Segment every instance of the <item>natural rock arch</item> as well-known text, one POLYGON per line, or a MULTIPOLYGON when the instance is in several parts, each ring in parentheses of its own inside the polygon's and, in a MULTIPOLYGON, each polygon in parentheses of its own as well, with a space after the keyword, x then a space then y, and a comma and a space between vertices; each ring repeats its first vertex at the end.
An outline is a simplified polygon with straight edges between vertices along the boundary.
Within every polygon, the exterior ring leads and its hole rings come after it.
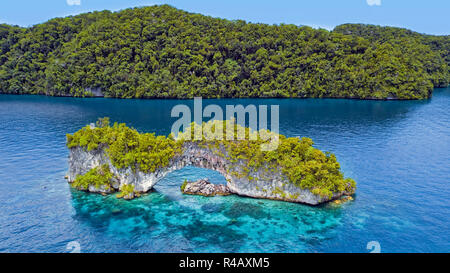
MULTIPOLYGON (((119 189, 121 185, 130 184, 134 185, 135 190, 141 192, 146 192, 152 189, 160 180, 173 171, 179 170, 187 166, 191 166, 213 170, 218 172, 224 176, 227 181, 227 186, 231 192, 239 195, 252 197, 278 200, 316 205, 329 200, 335 199, 345 194, 346 192, 336 193, 330 198, 325 197, 313 194, 309 189, 302 189, 292 184, 280 170, 267 172, 262 169, 250 172, 248 176, 237 175, 241 170, 242 165, 231 163, 226 157, 222 156, 210 149, 192 142, 185 142, 183 145, 183 150, 182 154, 174 157, 170 162, 168 167, 160 168, 152 173, 146 173, 139 171, 135 171, 130 167, 123 169, 118 169, 113 166, 105 151, 101 149, 98 150, 88 151, 82 147, 75 147, 70 149, 68 181, 73 182, 77 175, 82 175, 94 168, 105 164, 109 165, 112 172, 117 179, 114 188, 119 189)), ((89 187, 88 191, 95 192, 101 192, 104 190, 93 187, 89 187)))

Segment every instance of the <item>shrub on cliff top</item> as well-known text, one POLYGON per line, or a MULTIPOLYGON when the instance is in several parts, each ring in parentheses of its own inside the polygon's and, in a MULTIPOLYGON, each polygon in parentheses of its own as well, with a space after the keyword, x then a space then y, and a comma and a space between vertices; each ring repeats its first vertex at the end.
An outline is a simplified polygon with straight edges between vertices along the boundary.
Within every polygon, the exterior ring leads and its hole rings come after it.
MULTIPOLYGON (((220 134, 220 132, 216 132, 216 128, 222 128, 222 140, 207 140, 203 133, 203 139, 196 141, 201 145, 208 148, 225 157, 232 163, 240 164, 241 170, 237 175, 246 176, 251 180, 253 179, 250 175, 252 171, 263 170, 271 172, 280 170, 288 179, 294 185, 303 189, 309 189, 312 193, 326 197, 330 197, 335 193, 344 191, 353 192, 356 186, 355 180, 349 178, 345 179, 343 174, 340 170, 340 166, 334 154, 329 153, 325 153, 313 147, 313 141, 309 138, 299 138, 295 137, 289 138, 281 134, 277 135, 269 131, 265 131, 266 135, 278 136, 278 144, 274 150, 264 151, 261 145, 270 143, 270 138, 262 139, 258 133, 256 140, 250 140, 249 135, 257 133, 249 128, 244 128, 234 123, 230 126, 226 121, 219 121, 215 120, 207 123, 203 123, 202 130, 220 134), (234 139, 237 139, 237 134, 239 130, 243 130, 246 134, 244 140, 226 140, 226 132, 231 130, 234 135, 234 139), (221 146, 227 152, 222 155, 221 146)), ((185 133, 180 133, 179 138, 187 138, 194 139, 194 127, 199 125, 192 123, 185 133)))
MULTIPOLYGON (((234 123, 227 126, 227 122, 215 120, 202 124, 204 131, 208 131, 218 134, 223 134, 222 140, 215 140, 205 139, 205 133, 201 140, 191 140, 201 146, 210 149, 215 153, 226 158, 230 163, 229 170, 233 175, 246 176, 252 181, 251 173, 257 171, 276 172, 280 171, 291 183, 300 188, 309 190, 313 193, 325 197, 330 197, 335 193, 344 191, 353 192, 356 186, 355 181, 349 178, 345 178, 334 154, 323 152, 313 147, 313 141, 308 138, 290 138, 265 130, 266 135, 277 136, 279 141, 275 149, 268 151, 261 149, 261 144, 269 144, 271 138, 263 139, 258 134, 256 140, 249 140, 250 134, 255 134, 248 128, 244 128, 234 123), (237 132, 242 129, 245 135, 244 140, 225 140, 227 131, 232 132, 237 139, 237 132), (236 169, 240 169, 240 173, 234 173, 236 169)), ((158 136, 148 133, 140 134, 134 129, 128 127, 124 124, 115 123, 112 127, 104 121, 105 126, 92 128, 88 125, 72 135, 67 135, 67 144, 68 148, 82 147, 89 151, 103 147, 110 158, 113 165, 119 169, 129 167, 149 173, 155 172, 159 167, 167 167, 174 156, 181 153, 183 144, 186 139, 194 139, 194 126, 201 126, 194 123, 184 133, 180 133, 176 141, 172 137, 158 136)))
POLYGON ((155 171, 159 168, 168 166, 169 162, 175 155, 181 151, 181 145, 172 138, 163 136, 158 136, 148 133, 140 134, 134 129, 128 127, 124 124, 115 123, 110 127, 108 122, 101 127, 95 127, 87 126, 72 135, 67 135, 67 148, 82 147, 89 151, 104 147, 114 166, 119 169, 130 167, 134 170, 138 169, 144 172, 150 173, 155 171))

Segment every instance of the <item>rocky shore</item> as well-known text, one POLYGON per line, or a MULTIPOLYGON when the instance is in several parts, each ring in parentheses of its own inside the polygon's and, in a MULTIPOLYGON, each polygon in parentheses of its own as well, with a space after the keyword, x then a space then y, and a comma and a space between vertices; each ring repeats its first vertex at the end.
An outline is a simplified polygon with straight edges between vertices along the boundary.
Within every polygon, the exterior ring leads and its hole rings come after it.
POLYGON ((226 185, 220 184, 213 184, 206 178, 202 179, 201 179, 194 182, 190 182, 186 181, 182 184, 181 189, 182 193, 187 194, 193 195, 212 196, 220 195, 222 196, 231 195, 232 193, 226 185))

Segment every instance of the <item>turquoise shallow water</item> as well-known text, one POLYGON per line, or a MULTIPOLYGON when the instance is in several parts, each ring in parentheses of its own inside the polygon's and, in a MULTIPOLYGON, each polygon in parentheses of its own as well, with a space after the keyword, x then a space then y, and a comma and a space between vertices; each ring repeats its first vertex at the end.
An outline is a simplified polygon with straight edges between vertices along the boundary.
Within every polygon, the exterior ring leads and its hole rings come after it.
POLYGON ((224 178, 212 171, 189 167, 171 174, 157 184, 154 191, 139 199, 128 201, 72 190, 63 178, 67 170, 68 151, 65 146, 65 133, 72 133, 101 116, 109 116, 113 121, 125 122, 141 131, 168 134, 175 119, 170 118, 170 109, 181 102, 192 105, 192 101, 85 99, 0 95, 0 252, 67 252, 67 243, 74 241, 78 242, 82 252, 369 252, 366 248, 368 241, 379 241, 382 252, 450 252, 450 89, 435 89, 434 98, 426 101, 372 101, 317 99, 268 99, 204 100, 203 104, 280 104, 280 132, 289 136, 305 136, 313 138, 316 147, 335 153, 346 175, 355 179, 359 183, 355 200, 340 207, 329 205, 314 207, 289 203, 232 196, 211 198, 181 195, 179 188, 184 179, 210 178, 214 183, 225 183, 224 178))

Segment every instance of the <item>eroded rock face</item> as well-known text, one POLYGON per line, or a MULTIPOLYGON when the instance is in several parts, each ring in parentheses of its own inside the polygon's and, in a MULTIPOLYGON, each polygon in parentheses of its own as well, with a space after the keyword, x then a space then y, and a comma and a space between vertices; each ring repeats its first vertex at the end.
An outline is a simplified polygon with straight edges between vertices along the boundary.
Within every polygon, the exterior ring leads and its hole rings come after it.
MULTIPOLYGON (((79 147, 70 149, 69 162, 69 171, 67 177, 70 183, 74 181, 77 175, 83 175, 93 168, 106 164, 109 166, 110 170, 117 179, 117 183, 113 183, 113 188, 117 190, 123 185, 134 185, 134 189, 138 192, 147 192, 161 179, 171 172, 183 167, 185 166, 177 166, 181 163, 174 163, 168 168, 159 169, 153 173, 146 173, 138 171, 133 171, 131 167, 123 169, 118 169, 112 165, 105 151, 101 149, 91 151, 87 151, 83 148, 79 147)), ((88 190, 92 192, 101 192, 96 189, 90 187, 88 190)))
POLYGON ((212 184, 206 177, 205 179, 201 179, 194 182, 187 182, 182 189, 182 193, 186 194, 196 195, 209 196, 223 195, 222 196, 233 194, 231 192, 226 185, 220 184, 212 184))
MULTIPOLYGON (((261 168, 259 170, 250 172, 247 176, 238 175, 242 172, 243 165, 245 167, 245 162, 231 162, 227 160, 226 156, 220 156, 226 154, 226 150, 206 148, 191 142, 185 142, 183 146, 183 154, 173 157, 168 167, 158 169, 153 173, 146 173, 139 171, 134 171, 130 168, 118 169, 113 166, 104 150, 102 148, 92 151, 87 151, 80 147, 70 148, 68 182, 73 182, 77 175, 83 175, 93 168, 105 164, 109 165, 111 171, 118 181, 112 188, 118 189, 125 184, 133 184, 136 192, 147 192, 152 189, 155 184, 169 173, 189 165, 197 167, 211 169, 220 173, 227 179, 227 191, 239 195, 257 198, 261 198, 317 205, 324 202, 336 199, 342 196, 350 193, 345 192, 335 193, 331 198, 323 197, 313 194, 309 189, 302 189, 292 184, 280 170, 261 168)), ((95 188, 91 191, 98 192, 95 188)), ((204 186, 209 189, 210 186, 204 186)))

